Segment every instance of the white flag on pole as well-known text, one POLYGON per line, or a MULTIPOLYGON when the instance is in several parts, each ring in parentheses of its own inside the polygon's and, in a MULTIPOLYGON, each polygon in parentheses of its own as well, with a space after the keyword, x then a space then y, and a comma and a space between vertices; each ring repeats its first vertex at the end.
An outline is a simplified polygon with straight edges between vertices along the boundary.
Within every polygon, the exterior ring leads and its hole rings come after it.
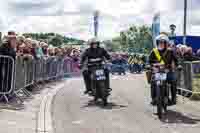
POLYGON ((155 48, 156 46, 156 39, 155 41, 156 35, 157 37, 160 33, 160 12, 159 12, 155 14, 153 18, 152 28, 152 32, 154 44, 155 48))

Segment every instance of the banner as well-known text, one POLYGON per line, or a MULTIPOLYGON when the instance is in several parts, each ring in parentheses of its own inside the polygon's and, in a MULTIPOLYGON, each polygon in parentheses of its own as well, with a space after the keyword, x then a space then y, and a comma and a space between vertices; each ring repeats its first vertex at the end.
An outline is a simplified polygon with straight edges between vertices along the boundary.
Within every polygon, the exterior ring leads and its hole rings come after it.
POLYGON ((154 47, 156 47, 156 39, 155 41, 156 35, 157 37, 160 33, 160 11, 158 14, 157 12, 153 18, 152 29, 153 40, 154 42, 154 47))
POLYGON ((94 34, 96 38, 98 35, 98 28, 99 24, 98 26, 99 13, 98 11, 95 11, 94 16, 94 34))

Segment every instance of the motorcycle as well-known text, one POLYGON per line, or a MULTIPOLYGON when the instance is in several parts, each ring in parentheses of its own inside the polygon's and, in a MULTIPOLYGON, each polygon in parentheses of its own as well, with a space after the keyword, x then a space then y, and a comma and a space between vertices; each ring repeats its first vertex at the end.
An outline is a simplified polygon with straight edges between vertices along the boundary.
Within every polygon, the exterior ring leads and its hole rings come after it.
POLYGON ((114 76, 115 73, 118 73, 119 75, 123 75, 121 74, 126 75, 125 65, 121 65, 113 64, 112 63, 111 72, 114 76))
POLYGON ((162 119, 163 112, 167 113, 167 108, 169 101, 169 88, 167 84, 167 76, 168 70, 164 68, 166 67, 163 65, 154 65, 153 68, 152 72, 153 72, 152 80, 155 86, 156 92, 156 98, 157 114, 159 119, 162 119))
POLYGON ((106 87, 106 80, 105 69, 103 64, 95 64, 97 65, 93 65, 89 67, 90 72, 91 72, 90 76, 91 80, 91 84, 92 92, 91 96, 93 96, 95 102, 99 100, 97 99, 102 99, 104 107, 105 106, 106 106, 108 102, 107 99, 109 95, 108 89, 106 87))

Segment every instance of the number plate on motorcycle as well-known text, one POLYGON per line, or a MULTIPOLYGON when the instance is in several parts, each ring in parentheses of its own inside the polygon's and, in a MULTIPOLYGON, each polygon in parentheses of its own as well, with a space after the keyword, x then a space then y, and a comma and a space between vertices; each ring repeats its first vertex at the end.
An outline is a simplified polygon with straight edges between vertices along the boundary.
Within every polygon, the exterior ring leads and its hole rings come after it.
POLYGON ((158 80, 166 80, 167 78, 167 74, 165 73, 156 73, 155 75, 155 79, 158 80))
POLYGON ((104 75, 104 70, 96 70, 96 74, 97 76, 104 75))

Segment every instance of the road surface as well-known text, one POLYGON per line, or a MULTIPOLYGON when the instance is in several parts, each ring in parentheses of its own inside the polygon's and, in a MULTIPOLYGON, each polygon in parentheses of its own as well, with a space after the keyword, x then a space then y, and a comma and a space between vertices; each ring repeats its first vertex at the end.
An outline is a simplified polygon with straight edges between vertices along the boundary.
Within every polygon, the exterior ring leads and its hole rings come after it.
MULTIPOLYGON (((200 129, 200 109, 187 103, 183 103, 181 99, 176 107, 170 107, 167 115, 160 121, 155 114, 156 112, 156 108, 154 108, 149 104, 150 100, 149 95, 149 87, 145 80, 144 74, 136 75, 129 74, 126 76, 112 76, 111 85, 113 89, 112 95, 109 99, 109 104, 107 108, 103 108, 100 103, 97 105, 95 105, 91 102, 92 98, 87 96, 83 95, 84 88, 82 78, 77 78, 71 79, 70 82, 65 82, 65 87, 60 90, 54 98, 53 102, 52 111, 53 126, 56 133, 123 133, 199 133, 200 129)), ((199 107, 200 104, 196 103, 199 107)))

